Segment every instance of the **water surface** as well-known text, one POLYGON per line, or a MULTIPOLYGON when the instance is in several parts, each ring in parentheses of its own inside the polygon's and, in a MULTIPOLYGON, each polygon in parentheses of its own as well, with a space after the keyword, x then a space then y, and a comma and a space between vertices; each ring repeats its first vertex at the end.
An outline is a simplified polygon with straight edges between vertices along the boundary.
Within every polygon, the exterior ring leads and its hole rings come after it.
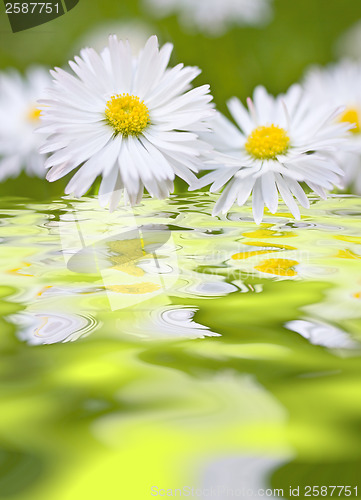
POLYGON ((250 206, 235 209, 220 219, 211 216, 215 195, 186 193, 163 202, 147 199, 137 209, 122 208, 111 214, 98 206, 96 198, 68 199, 36 204, 23 199, 2 199, 0 205, 0 227, 1 414, 0 489, 2 497, 26 500, 65 500, 105 498, 144 500, 160 489, 191 487, 217 491, 215 498, 230 498, 229 491, 257 491, 261 488, 282 489, 287 499, 290 486, 327 485, 360 486, 361 446, 361 224, 361 198, 341 196, 322 201, 311 197, 311 209, 303 212, 301 221, 295 221, 283 206, 276 215, 267 214, 260 227, 254 224, 250 206))

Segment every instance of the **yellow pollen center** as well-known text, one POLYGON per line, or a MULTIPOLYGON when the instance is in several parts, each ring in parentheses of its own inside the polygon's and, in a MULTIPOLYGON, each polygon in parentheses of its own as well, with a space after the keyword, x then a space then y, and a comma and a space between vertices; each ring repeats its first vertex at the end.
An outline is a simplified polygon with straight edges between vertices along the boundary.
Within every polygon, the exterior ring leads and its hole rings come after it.
POLYGON ((125 137, 132 136, 139 136, 148 125, 150 122, 149 111, 144 101, 140 101, 139 97, 127 94, 119 94, 111 97, 111 98, 106 105, 105 115, 108 122, 113 128, 117 134, 120 133, 125 137))
POLYGON ((341 115, 340 120, 340 122, 346 122, 351 123, 355 125, 355 127, 350 130, 351 132, 356 134, 361 132, 361 130, 360 115, 358 110, 354 108, 349 108, 341 115))
POLYGON ((39 121, 41 114, 41 110, 35 107, 33 107, 28 111, 27 116, 28 121, 32 122, 36 122, 39 121))
POLYGON ((289 148, 290 139, 286 131, 282 128, 272 124, 269 126, 260 126, 253 130, 250 135, 249 135, 245 144, 245 148, 248 153, 255 158, 263 160, 268 159, 275 159, 277 155, 284 154, 289 148))

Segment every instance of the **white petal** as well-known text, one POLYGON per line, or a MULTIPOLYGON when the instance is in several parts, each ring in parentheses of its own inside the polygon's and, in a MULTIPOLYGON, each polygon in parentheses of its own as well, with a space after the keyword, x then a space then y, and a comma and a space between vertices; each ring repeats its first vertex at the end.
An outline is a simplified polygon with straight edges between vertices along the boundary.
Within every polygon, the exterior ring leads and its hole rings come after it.
POLYGON ((249 135, 255 127, 255 125, 246 109, 243 105, 238 99, 234 97, 228 101, 227 105, 234 119, 245 135, 249 135))
POLYGON ((262 222, 264 209, 264 202, 262 194, 262 189, 260 181, 257 181, 254 186, 252 194, 252 204, 254 219, 256 224, 258 225, 262 222))
POLYGON ((267 172, 261 177, 261 181, 262 193, 264 201, 266 205, 272 213, 276 213, 278 206, 278 191, 275 182, 275 177, 273 172, 267 172))
POLYGON ((280 193, 286 205, 287 205, 295 219, 299 220, 300 218, 300 212, 298 207, 287 185, 287 183, 285 179, 279 174, 275 174, 277 186, 280 193))

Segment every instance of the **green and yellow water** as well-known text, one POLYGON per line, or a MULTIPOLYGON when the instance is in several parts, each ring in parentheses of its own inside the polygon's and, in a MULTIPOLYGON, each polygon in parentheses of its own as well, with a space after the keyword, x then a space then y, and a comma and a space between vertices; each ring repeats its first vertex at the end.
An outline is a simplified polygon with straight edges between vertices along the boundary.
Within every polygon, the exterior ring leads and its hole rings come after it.
MULTIPOLYGON (((311 208, 302 212, 302 221, 295 221, 283 205, 275 216, 268 213, 259 227, 252 220, 251 206, 233 208, 226 217, 212 218, 215 197, 206 193, 186 194, 162 202, 146 198, 137 209, 121 208, 112 214, 98 206, 96 198, 62 199, 49 203, 34 203, 24 199, 2 199, 0 203, 1 276, 0 497, 13 500, 148 499, 156 491, 188 487, 205 489, 282 488, 287 499, 290 486, 337 485, 361 486, 361 198, 334 196, 325 201, 311 198, 311 208)), ((228 498, 224 492, 213 498, 228 498)))

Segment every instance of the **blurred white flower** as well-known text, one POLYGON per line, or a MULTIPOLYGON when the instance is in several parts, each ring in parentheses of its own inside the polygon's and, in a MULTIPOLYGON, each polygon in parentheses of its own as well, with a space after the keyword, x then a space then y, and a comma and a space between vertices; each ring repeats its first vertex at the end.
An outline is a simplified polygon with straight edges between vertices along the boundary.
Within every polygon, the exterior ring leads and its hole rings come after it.
POLYGON ((197 67, 184 67, 180 64, 171 69, 167 68, 172 49, 172 44, 166 44, 159 50, 157 36, 151 36, 137 58, 133 58, 129 43, 120 41, 114 36, 110 36, 108 45, 100 55, 93 49, 83 49, 80 56, 69 63, 76 76, 58 68, 52 74, 55 80, 55 87, 43 101, 42 131, 48 135, 40 152, 52 154, 46 162, 46 168, 51 167, 46 179, 53 181, 80 167, 67 186, 66 193, 79 197, 85 194, 97 177, 102 176, 99 194, 101 206, 106 206, 109 202, 111 211, 119 204, 124 188, 132 206, 140 202, 145 187, 153 198, 166 198, 173 189, 173 181, 176 174, 189 183, 195 179, 192 171, 196 171, 203 165, 201 154, 209 150, 209 145, 200 141, 197 133, 208 129, 207 121, 213 114, 208 84, 191 90, 190 82, 201 72, 197 67))
POLYGON ((361 20, 359 20, 347 30, 343 33, 337 41, 335 47, 335 53, 338 58, 342 58, 346 57, 361 60, 361 20))
POLYGON ((314 105, 321 104, 327 104, 333 106, 345 106, 345 110, 337 119, 341 121, 353 124, 351 131, 348 151, 341 151, 337 154, 338 160, 345 172, 342 185, 345 187, 349 187, 357 194, 361 195, 361 62, 355 62, 344 60, 339 63, 331 65, 325 68, 317 67, 311 68, 306 75, 304 85, 307 92, 314 105))
POLYGON ((271 19, 272 13, 271 4, 273 0, 144 0, 146 6, 155 16, 164 17, 174 13, 179 14, 181 22, 185 28, 194 28, 201 32, 205 32, 214 36, 218 36, 227 31, 228 26, 235 25, 261 25, 266 23, 271 19))
POLYGON ((37 106, 37 100, 41 97, 44 90, 52 84, 48 71, 41 67, 34 67, 29 70, 24 78, 15 70, 0 73, 0 181, 18 176, 23 169, 29 175, 44 177, 46 172, 44 167, 45 157, 39 154, 38 149, 41 143, 41 138, 33 131, 40 125, 40 111, 37 106))
POLYGON ((128 40, 135 54, 136 53, 140 52, 154 31, 152 27, 147 24, 135 19, 129 19, 131 20, 121 22, 112 20, 101 24, 97 24, 94 28, 88 31, 77 40, 74 47, 74 52, 79 52, 84 47, 91 47, 98 52, 101 52, 108 42, 109 35, 116 35, 121 40, 128 40))
POLYGON ((228 107, 238 127, 219 113, 213 122, 213 133, 207 133, 203 136, 211 143, 218 152, 210 162, 209 168, 216 163, 215 170, 206 175, 193 185, 192 190, 212 183, 210 191, 215 192, 227 185, 215 206, 213 214, 226 213, 236 201, 241 207, 252 194, 254 220, 258 225, 263 219, 264 204, 273 213, 277 213, 279 193, 295 218, 300 219, 300 212, 294 197, 305 208, 309 208, 309 201, 300 183, 304 182, 321 197, 326 197, 326 191, 339 183, 339 177, 343 172, 333 158, 335 150, 348 140, 344 138, 351 125, 347 123, 338 123, 334 120, 342 110, 328 107, 311 107, 300 86, 294 84, 286 94, 274 98, 261 86, 255 89, 253 102, 249 97, 247 110, 237 98, 232 98, 228 103, 228 107))
MULTIPOLYGON (((168 306, 154 307, 153 303, 148 309, 138 309, 119 318, 116 323, 116 328, 112 330, 112 335, 118 337, 124 334, 130 335, 147 340, 153 340, 166 339, 170 340, 203 338, 221 336, 207 327, 194 321, 193 318, 198 309, 181 306, 168 306)), ((66 342, 74 342, 91 334, 102 326, 101 322, 91 315, 85 312, 78 314, 72 311, 67 311, 63 308, 59 310, 49 310, 41 308, 41 303, 36 303, 23 312, 8 318, 17 326, 17 334, 20 339, 32 345, 43 345, 66 342)), ((72 291, 67 289, 67 296, 71 295, 72 291)), ((76 294, 72 300, 77 300, 76 294)))

